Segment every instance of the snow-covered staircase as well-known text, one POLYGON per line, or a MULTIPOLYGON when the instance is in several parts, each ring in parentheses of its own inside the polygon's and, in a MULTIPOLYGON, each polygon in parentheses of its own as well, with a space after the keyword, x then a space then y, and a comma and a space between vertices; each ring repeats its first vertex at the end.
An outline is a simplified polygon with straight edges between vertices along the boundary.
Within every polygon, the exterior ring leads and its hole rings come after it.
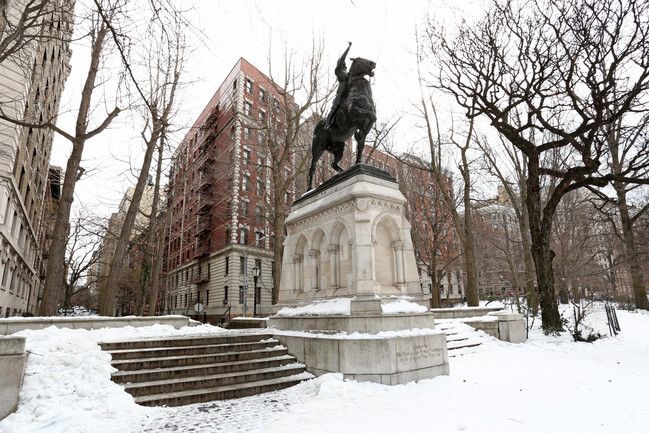
POLYGON ((449 358, 475 352, 477 347, 486 339, 490 338, 487 334, 480 332, 468 325, 458 320, 450 319, 437 319, 435 325, 436 329, 443 331, 447 336, 447 349, 449 358))
POLYGON ((102 349, 111 354, 113 366, 119 370, 112 375, 113 381, 124 386, 127 392, 134 396, 136 403, 147 406, 176 406, 194 403, 248 396, 289 387, 314 376, 306 372, 304 365, 296 362, 295 358, 287 354, 287 350, 268 334, 243 334, 222 336, 169 338, 162 340, 147 340, 101 343, 102 349))

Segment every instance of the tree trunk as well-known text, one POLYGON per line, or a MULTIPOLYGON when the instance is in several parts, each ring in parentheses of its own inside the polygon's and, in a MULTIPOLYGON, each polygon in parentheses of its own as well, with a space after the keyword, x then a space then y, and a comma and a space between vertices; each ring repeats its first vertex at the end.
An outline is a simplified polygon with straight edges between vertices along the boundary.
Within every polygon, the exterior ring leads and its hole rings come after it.
POLYGON ((532 256, 530 235, 529 214, 526 203, 521 203, 520 207, 522 216, 519 220, 519 227, 521 235, 526 283, 526 289, 528 296, 528 306, 531 310, 532 315, 538 314, 539 302, 538 294, 534 283, 535 279, 534 260, 532 256))
POLYGON ((539 169, 539 155, 531 152, 528 156, 528 171, 526 203, 529 214, 531 245, 531 250, 535 265, 540 306, 541 310, 542 326, 546 332, 555 332, 562 331, 563 327, 554 292, 554 278, 552 264, 554 253, 550 247, 551 216, 541 216, 541 195, 539 169))
MULTIPOLYGON (((436 270, 436 260, 433 260, 431 264, 428 269, 428 272, 431 278, 432 292, 431 297, 432 304, 432 308, 441 308, 440 280, 439 276, 436 270)), ((450 283, 450 277, 449 280, 450 283)))
MULTIPOLYGON (((158 250, 153 262, 153 268, 151 280, 150 300, 150 304, 148 312, 149 316, 155 315, 155 311, 160 291, 160 278, 164 256, 164 249, 166 244, 165 239, 171 218, 171 211, 168 206, 158 242, 158 250)), ((161 165, 163 146, 162 147, 163 142, 161 139, 161 145, 159 149, 158 173, 161 173, 161 165)), ((157 178, 156 183, 156 189, 158 189, 159 182, 157 178)))
POLYGON ((283 258, 283 247, 285 236, 285 221, 286 217, 283 200, 284 198, 284 194, 278 195, 277 192, 274 196, 274 213, 273 218, 274 240, 273 245, 274 267, 273 282, 272 303, 276 304, 278 300, 281 278, 283 258))
MULTIPOLYGON (((163 149, 164 136, 161 135, 158 148, 158 156, 156 172, 156 176, 153 199, 149 218, 148 231, 144 251, 142 267, 141 296, 139 300, 139 304, 136 309, 139 315, 144 315, 144 308, 147 302, 147 296, 150 295, 150 285, 152 280, 153 266, 153 247, 156 237, 157 216, 160 198, 159 190, 160 188, 160 181, 162 169, 163 149)), ((149 300, 149 309, 155 309, 155 300, 149 300)))
POLYGON ((649 301, 646 294, 642 268, 638 258, 636 241, 633 229, 633 222, 630 216, 626 196, 625 185, 618 182, 613 182, 617 197, 616 205, 620 213, 621 225, 628 264, 631 275, 636 308, 649 310, 649 301))
MULTIPOLYGON (((57 299, 65 279, 65 251, 70 229, 70 216, 71 208, 74 198, 74 191, 76 184, 83 172, 80 168, 80 164, 85 143, 88 137, 87 131, 88 119, 91 107, 91 100, 97 75, 107 29, 103 26, 98 29, 92 45, 90 65, 84 85, 75 127, 75 137, 71 140, 72 146, 72 152, 67 162, 62 191, 55 224, 53 230, 47 269, 39 315, 44 316, 56 315, 57 299)), ((104 129, 117 114, 119 110, 115 109, 104 122, 104 129)), ((101 127, 94 131, 101 131, 101 127)))
POLYGON ((70 228, 70 215, 72 203, 74 199, 74 191, 78 176, 85 140, 74 140, 72 152, 67 162, 65 176, 55 224, 53 230, 45 282, 43 292, 43 296, 39 312, 39 316, 51 316, 56 314, 58 296, 65 282, 65 250, 70 228))
POLYGON ((466 294, 468 306, 479 306, 479 298, 477 269, 475 255, 475 245, 473 237, 471 204, 470 195, 471 183, 468 159, 467 161, 468 139, 467 145, 461 149, 462 165, 460 169, 464 182, 463 198, 464 208, 464 222, 463 227, 465 234, 463 244, 466 264, 467 280, 466 294))

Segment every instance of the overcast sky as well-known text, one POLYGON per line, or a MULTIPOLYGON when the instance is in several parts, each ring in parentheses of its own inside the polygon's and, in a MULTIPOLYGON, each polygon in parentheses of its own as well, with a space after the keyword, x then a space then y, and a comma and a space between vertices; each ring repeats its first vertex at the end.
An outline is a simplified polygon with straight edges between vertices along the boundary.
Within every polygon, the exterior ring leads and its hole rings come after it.
MULTIPOLYGON (((299 53, 310 50, 313 39, 325 41, 325 66, 330 69, 332 81, 335 62, 349 41, 353 42, 349 57, 365 57, 377 62, 373 89, 379 121, 412 111, 412 104, 418 97, 415 55, 415 35, 429 15, 449 21, 458 19, 463 14, 444 0, 427 1, 423 0, 339 0, 317 1, 293 0, 273 1, 249 0, 229 1, 195 0, 192 19, 206 37, 189 60, 185 78, 193 83, 184 89, 180 101, 180 116, 184 123, 191 125, 240 57, 244 57, 264 73, 268 73, 268 56, 281 59, 283 49, 287 47, 299 53)), ((114 212, 125 190, 134 183, 134 176, 128 176, 130 165, 137 167, 142 150, 139 131, 125 113, 112 125, 110 130, 87 143, 82 164, 89 172, 77 185, 75 209, 82 204, 96 214, 107 216, 114 212)), ((62 106, 75 107, 74 100, 79 93, 86 55, 81 47, 73 46, 72 72, 66 84, 62 106)), ((64 167, 71 148, 62 138, 56 137, 52 154, 52 164, 64 167)), ((462 9, 473 11, 480 8, 481 1, 461 1, 462 9)), ((62 113, 59 122, 63 127, 70 120, 62 113)))

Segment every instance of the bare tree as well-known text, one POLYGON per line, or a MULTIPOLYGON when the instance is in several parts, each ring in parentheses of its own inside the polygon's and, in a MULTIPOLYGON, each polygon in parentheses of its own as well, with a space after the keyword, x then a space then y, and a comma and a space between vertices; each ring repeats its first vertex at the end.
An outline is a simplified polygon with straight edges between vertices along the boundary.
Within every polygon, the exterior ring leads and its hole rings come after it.
POLYGON ((425 99, 422 88, 421 114, 426 124, 426 136, 430 151, 431 159, 431 172, 434 177, 442 197, 449 212, 462 248, 466 277, 466 294, 468 306, 479 306, 479 300, 477 267, 476 263, 472 215, 471 191, 472 187, 471 180, 472 167, 469 155, 470 145, 474 138, 474 120, 470 119, 465 137, 461 140, 456 139, 456 133, 452 126, 448 134, 444 139, 435 105, 425 99), (463 181, 458 199, 464 211, 462 216, 458 210, 458 204, 448 182, 447 174, 442 165, 442 144, 451 144, 460 152, 460 159, 457 166, 463 181))
POLYGON ((639 164, 648 164, 647 158, 634 159, 617 173, 609 169, 610 152, 605 144, 607 132, 606 127, 631 111, 643 110, 649 82, 649 29, 646 25, 649 9, 647 2, 609 0, 594 2, 548 0, 536 2, 494 0, 490 9, 483 18, 474 23, 462 22, 452 38, 445 29, 432 23, 429 27, 429 50, 435 65, 436 86, 453 96, 469 118, 484 118, 515 147, 526 156, 528 170, 526 186, 532 248, 539 293, 543 328, 549 332, 562 330, 562 323, 556 302, 552 262, 555 254, 549 245, 553 217, 561 198, 570 191, 587 186, 602 187, 614 180, 636 183, 648 181, 633 176, 639 164), (554 187, 546 191, 542 190, 542 179, 548 176, 555 179, 554 187), (545 164, 548 154, 561 161, 559 169, 545 164), (517 110, 521 116, 511 116, 517 110))
POLYGON ((65 290, 62 305, 66 309, 72 305, 72 299, 80 296, 85 292, 87 292, 98 283, 99 275, 94 274, 94 269, 99 260, 99 247, 101 243, 101 237, 98 236, 97 231, 93 229, 94 225, 93 218, 86 215, 80 215, 75 218, 66 246, 66 256, 65 260, 66 276, 64 283, 65 290))
POLYGON ((528 304, 535 316, 538 310, 538 294, 534 283, 535 279, 534 261, 531 252, 531 245, 528 210, 525 204, 527 195, 526 188, 527 169, 525 156, 516 148, 508 146, 501 136, 499 136, 501 147, 505 154, 505 159, 498 156, 487 138, 481 138, 476 141, 484 156, 488 171, 499 180, 508 200, 508 204, 513 208, 519 225, 524 263, 525 275, 525 281, 528 304), (509 173, 502 167, 509 162, 509 173))
POLYGON ((422 159, 411 156, 403 157, 399 159, 404 170, 400 179, 412 179, 412 182, 401 182, 401 188, 408 201, 408 218, 412 225, 411 233, 417 261, 425 267, 427 275, 431 277, 432 301, 432 307, 436 308, 441 307, 441 295, 442 281, 446 278, 451 283, 451 272, 459 261, 459 253, 456 248, 451 213, 440 189, 452 187, 452 181, 447 176, 441 188, 429 163, 425 163, 422 159), (405 174, 409 171, 417 171, 411 174, 405 174))
MULTIPOLYGON (((138 178, 129 207, 123 220, 121 230, 110 265, 110 270, 101 297, 100 314, 109 316, 113 313, 115 296, 119 282, 119 278, 125 259, 136 217, 140 209, 140 204, 149 176, 149 172, 156 146, 163 146, 160 142, 171 125, 176 102, 176 91, 180 83, 181 72, 184 62, 184 51, 186 46, 183 34, 185 24, 180 12, 164 2, 153 2, 153 9, 148 11, 151 15, 150 26, 147 33, 154 35, 155 39, 151 39, 149 47, 141 47, 147 51, 139 51, 126 43, 133 40, 123 38, 123 30, 111 24, 110 20, 102 14, 124 63, 127 67, 128 77, 144 107, 146 123, 141 133, 145 146, 145 153, 138 178), (140 55, 145 59, 141 64, 148 73, 149 79, 141 79, 135 70, 135 65, 140 63, 132 58, 133 54, 140 55)), ((154 191, 154 210, 157 214, 159 191, 154 191)), ((145 256, 149 257, 151 253, 149 247, 145 245, 145 256)), ((151 220, 156 218, 152 211, 151 220)), ((159 173, 157 177, 159 183, 159 173)))
POLYGON ((315 44, 305 59, 299 60, 294 53, 285 53, 281 77, 273 73, 272 62, 269 61, 270 77, 279 100, 273 101, 267 116, 257 124, 263 137, 263 148, 267 153, 262 169, 270 171, 272 194, 268 191, 266 198, 269 204, 268 220, 273 237, 272 245, 275 265, 275 271, 273 275, 273 303, 277 302, 281 277, 281 268, 285 235, 285 222, 291 198, 296 194, 296 181, 304 175, 310 161, 310 148, 313 126, 311 114, 318 111, 328 100, 331 90, 326 85, 324 91, 322 83, 328 81, 321 68, 323 51, 323 47, 315 44))
MULTIPOLYGON (((613 204, 617 211, 617 215, 610 215, 610 207, 604 206, 599 207, 605 214, 609 213, 608 217, 615 233, 621 233, 626 255, 627 264, 631 275, 636 308, 649 310, 649 301, 645 287, 645 282, 639 257, 634 227, 638 221, 649 209, 649 203, 635 207, 631 205, 630 197, 640 185, 613 178, 611 183, 616 194, 609 194, 603 189, 591 189, 607 204, 613 204)), ((625 117, 618 118, 614 123, 607 125, 606 144, 609 148, 611 160, 611 169, 613 173, 623 175, 630 162, 635 168, 633 177, 646 179, 649 175, 649 166, 645 164, 636 164, 631 161, 643 158, 642 151, 646 151, 646 135, 649 128, 649 115, 645 115, 637 121, 627 121, 625 117)))

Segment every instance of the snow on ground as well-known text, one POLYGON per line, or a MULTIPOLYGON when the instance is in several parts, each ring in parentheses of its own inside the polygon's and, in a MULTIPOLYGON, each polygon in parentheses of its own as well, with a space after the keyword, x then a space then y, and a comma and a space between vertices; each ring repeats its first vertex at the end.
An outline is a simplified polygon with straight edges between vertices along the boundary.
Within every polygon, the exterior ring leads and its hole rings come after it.
MULTIPOLYGON (((649 314, 617 311, 622 333, 591 343, 575 343, 567 333, 557 337, 546 336, 538 330, 532 330, 528 343, 515 345, 489 338, 472 353, 450 359, 451 374, 406 385, 390 386, 344 380, 339 374, 328 374, 281 391, 229 401, 218 401, 175 408, 147 408, 137 406, 129 395, 110 380, 111 369, 109 356, 101 352, 96 342, 100 341, 201 333, 228 332, 211 326, 177 329, 161 325, 144 328, 117 328, 92 331, 49 328, 41 331, 23 331, 30 355, 17 412, 0 422, 0 432, 120 432, 270 432, 283 433, 431 431, 448 432, 646 432, 646 411, 649 398, 649 314)), ((588 319, 596 330, 608 334, 603 313, 595 312, 588 319)))
MULTIPOLYGON (((317 300, 305 305, 297 307, 285 307, 279 310, 276 314, 278 316, 299 316, 322 315, 350 315, 352 298, 337 298, 325 300, 317 300)), ((377 297, 383 299, 382 306, 382 314, 413 313, 424 313, 429 310, 425 307, 413 302, 408 301, 412 297, 403 296, 377 297)))

